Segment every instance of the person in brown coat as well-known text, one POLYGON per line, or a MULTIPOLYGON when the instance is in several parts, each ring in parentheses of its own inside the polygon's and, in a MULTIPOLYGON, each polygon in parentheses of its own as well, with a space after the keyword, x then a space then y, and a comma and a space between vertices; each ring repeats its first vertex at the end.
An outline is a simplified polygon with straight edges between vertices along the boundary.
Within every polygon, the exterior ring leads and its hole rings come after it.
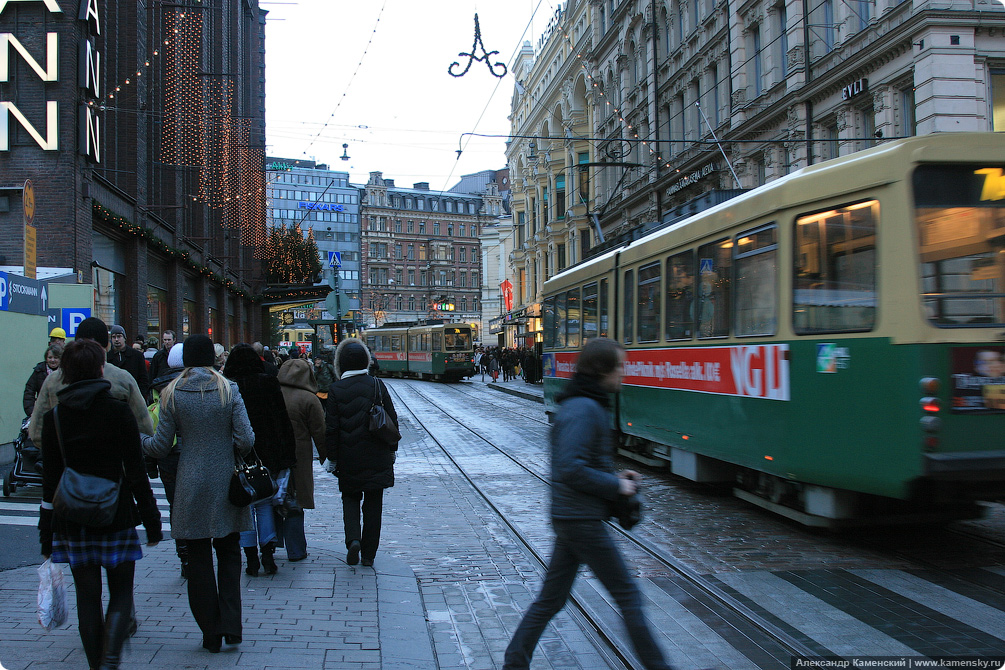
POLYGON ((307 557, 303 510, 315 508, 314 497, 313 462, 316 445, 320 462, 325 459, 325 419, 323 407, 319 398, 316 394, 318 389, 314 374, 308 361, 301 359, 290 359, 279 369, 278 378, 293 428, 296 442, 296 464, 293 469, 290 486, 297 502, 296 506, 288 512, 283 525, 283 531, 288 560, 297 561, 307 557))

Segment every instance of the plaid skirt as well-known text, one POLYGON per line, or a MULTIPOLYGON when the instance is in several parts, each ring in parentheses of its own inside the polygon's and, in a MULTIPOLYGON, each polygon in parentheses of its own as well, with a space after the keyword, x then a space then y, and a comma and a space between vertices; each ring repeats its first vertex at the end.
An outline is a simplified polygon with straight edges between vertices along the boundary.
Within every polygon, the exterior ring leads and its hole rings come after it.
POLYGON ((72 567, 95 565, 109 567, 114 567, 124 562, 138 560, 143 557, 138 534, 135 528, 108 533, 94 532, 82 527, 79 535, 65 535, 58 532, 54 533, 51 560, 55 563, 67 563, 72 567))

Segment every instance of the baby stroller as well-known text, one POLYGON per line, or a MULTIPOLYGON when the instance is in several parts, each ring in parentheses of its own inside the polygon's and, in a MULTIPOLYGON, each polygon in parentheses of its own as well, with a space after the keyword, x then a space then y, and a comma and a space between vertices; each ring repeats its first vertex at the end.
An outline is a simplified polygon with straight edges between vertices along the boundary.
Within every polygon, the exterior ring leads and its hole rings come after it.
POLYGON ((41 454, 40 450, 31 440, 28 435, 28 427, 30 419, 26 417, 22 423, 21 429, 13 444, 15 453, 14 463, 12 469, 4 479, 2 487, 3 496, 7 497, 14 493, 18 485, 31 485, 40 486, 43 480, 41 454))

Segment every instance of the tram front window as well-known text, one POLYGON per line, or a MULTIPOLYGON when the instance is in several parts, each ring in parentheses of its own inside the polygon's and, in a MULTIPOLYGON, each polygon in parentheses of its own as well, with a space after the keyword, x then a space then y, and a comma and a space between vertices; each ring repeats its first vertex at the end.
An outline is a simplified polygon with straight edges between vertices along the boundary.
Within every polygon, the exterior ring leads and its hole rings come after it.
POLYGON ((454 332, 444 331, 444 339, 445 351, 450 352, 459 352, 471 350, 471 336, 470 331, 459 329, 450 329, 454 332))
POLYGON ((922 291, 922 300, 927 318, 937 326, 948 328, 1005 326, 1005 169, 1001 166, 967 165, 928 165, 917 168, 913 177, 917 222, 919 233, 922 291))

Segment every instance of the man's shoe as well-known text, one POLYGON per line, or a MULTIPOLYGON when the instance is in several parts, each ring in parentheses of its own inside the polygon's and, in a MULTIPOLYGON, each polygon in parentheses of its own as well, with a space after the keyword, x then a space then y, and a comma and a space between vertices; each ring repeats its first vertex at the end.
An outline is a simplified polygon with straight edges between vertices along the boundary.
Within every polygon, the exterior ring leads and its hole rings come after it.
POLYGON ((303 556, 297 557, 288 557, 287 561, 292 562, 298 562, 303 560, 307 558, 309 554, 304 554, 303 556))
POLYGON ((215 634, 213 635, 203 635, 202 647, 211 653, 218 653, 221 651, 222 641, 222 634, 215 634))
POLYGON ((258 554, 258 548, 254 546, 243 548, 247 561, 247 566, 245 570, 246 574, 253 577, 257 577, 261 566, 258 554))
POLYGON ((242 635, 232 634, 224 634, 224 641, 229 645, 238 645, 242 643, 243 639, 242 635))
POLYGON ((372 567, 374 562, 374 560, 371 556, 371 558, 364 557, 361 562, 362 566, 368 567, 372 567))
POLYGON ((261 562, 265 575, 273 575, 278 571, 278 567, 275 562, 274 558, 274 554, 276 547, 276 543, 273 541, 262 546, 261 551, 261 562))
POLYGON ((359 555, 361 548, 360 542, 358 540, 354 540, 349 544, 346 560, 347 564, 351 565, 355 565, 359 563, 359 555))

